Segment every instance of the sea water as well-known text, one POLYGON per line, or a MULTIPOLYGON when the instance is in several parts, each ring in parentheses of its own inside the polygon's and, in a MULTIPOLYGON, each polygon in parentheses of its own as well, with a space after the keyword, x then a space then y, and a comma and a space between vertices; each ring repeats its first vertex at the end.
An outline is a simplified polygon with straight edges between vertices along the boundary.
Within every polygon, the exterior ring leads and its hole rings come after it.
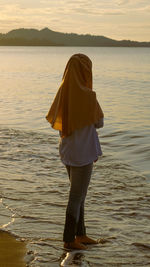
POLYGON ((29 265, 34 267, 67 266, 150 266, 150 230, 149 226, 150 212, 150 102, 150 48, 125 48, 59 47, 0 47, 0 180, 0 228, 25 239, 28 243, 28 248, 33 257, 29 265), (90 57, 93 63, 93 86, 105 115, 105 127, 98 132, 103 152, 103 156, 95 163, 86 201, 85 216, 87 232, 93 238, 103 238, 108 242, 90 247, 84 252, 77 252, 67 255, 63 249, 62 235, 69 189, 69 182, 65 168, 60 160, 58 151, 59 141, 58 133, 51 128, 45 117, 59 87, 65 66, 70 56, 75 53, 85 53, 90 57), (65 259, 70 259, 66 266, 65 259))

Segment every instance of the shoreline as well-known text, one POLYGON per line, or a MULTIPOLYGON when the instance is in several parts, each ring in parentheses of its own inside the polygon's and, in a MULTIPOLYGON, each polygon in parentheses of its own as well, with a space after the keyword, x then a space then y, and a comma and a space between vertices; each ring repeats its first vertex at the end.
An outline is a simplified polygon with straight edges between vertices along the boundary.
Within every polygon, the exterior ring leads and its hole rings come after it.
POLYGON ((9 267, 26 267, 25 257, 27 253, 26 242, 18 240, 14 235, 10 233, 3 230, 0 230, 0 262, 2 266, 9 267))

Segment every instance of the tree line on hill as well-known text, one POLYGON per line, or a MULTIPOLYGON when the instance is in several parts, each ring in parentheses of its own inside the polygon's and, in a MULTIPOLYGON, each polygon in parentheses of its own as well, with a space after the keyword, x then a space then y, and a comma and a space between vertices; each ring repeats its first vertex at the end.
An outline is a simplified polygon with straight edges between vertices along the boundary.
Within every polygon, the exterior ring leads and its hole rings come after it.
POLYGON ((0 34, 0 45, 3 46, 80 46, 107 47, 150 47, 150 42, 140 42, 128 40, 122 40, 118 41, 113 39, 108 38, 104 36, 99 36, 87 34, 63 33, 53 31, 47 28, 42 29, 42 30, 31 29, 27 29, 21 28, 23 29, 19 29, 13 30, 5 34, 0 34))

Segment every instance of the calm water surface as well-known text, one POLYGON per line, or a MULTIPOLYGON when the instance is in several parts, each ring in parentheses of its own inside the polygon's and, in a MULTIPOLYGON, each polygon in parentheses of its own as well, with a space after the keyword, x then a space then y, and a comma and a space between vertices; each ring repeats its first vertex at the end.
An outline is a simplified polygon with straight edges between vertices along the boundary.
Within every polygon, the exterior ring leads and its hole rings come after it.
POLYGON ((31 252, 32 261, 29 265, 34 267, 67 266, 150 266, 150 230, 149 225, 150 211, 150 134, 150 48, 114 48, 36 47, 0 47, 0 164, 0 228, 11 232, 28 241, 28 248, 31 252), (58 149, 59 138, 57 131, 53 130, 44 118, 59 86, 66 63, 71 55, 77 52, 86 53, 93 61, 93 76, 94 88, 105 114, 105 127, 98 131, 104 156, 95 164, 86 202, 86 222, 88 234, 96 238, 104 237, 107 242, 88 248, 86 252, 65 254, 63 248, 62 237, 69 186, 66 171, 59 158, 58 149))

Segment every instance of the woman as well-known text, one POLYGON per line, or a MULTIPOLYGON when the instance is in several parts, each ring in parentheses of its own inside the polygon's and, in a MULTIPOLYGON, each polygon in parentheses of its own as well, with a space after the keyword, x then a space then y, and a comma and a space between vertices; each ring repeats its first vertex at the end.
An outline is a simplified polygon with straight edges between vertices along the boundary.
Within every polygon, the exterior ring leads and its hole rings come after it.
POLYGON ((68 203, 66 213, 66 218, 63 239, 65 248, 72 249, 86 249, 85 244, 94 244, 98 242, 87 236, 84 221, 84 204, 87 191, 91 176, 93 166, 93 162, 96 162, 98 158, 102 153, 97 133, 95 128, 103 127, 103 118, 104 116, 101 108, 96 98, 96 93, 92 89, 92 62, 85 54, 74 54, 69 60, 66 66, 63 77, 62 82, 46 118, 51 123, 52 127, 60 132, 61 140, 59 150, 61 159, 66 167, 70 181, 70 190, 68 203))

